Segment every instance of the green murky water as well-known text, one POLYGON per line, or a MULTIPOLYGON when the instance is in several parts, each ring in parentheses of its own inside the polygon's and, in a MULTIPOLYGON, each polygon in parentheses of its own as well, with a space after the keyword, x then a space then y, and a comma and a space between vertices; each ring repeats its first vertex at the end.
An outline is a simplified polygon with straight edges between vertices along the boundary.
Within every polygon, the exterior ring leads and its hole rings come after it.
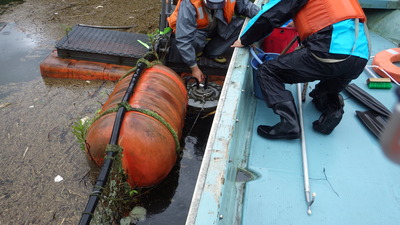
MULTIPOLYGON (((0 224, 77 224, 98 174, 91 171, 84 154, 71 130, 73 123, 86 116, 91 117, 104 103, 115 86, 115 82, 105 81, 89 81, 65 79, 44 78, 40 76, 39 64, 52 50, 37 48, 34 40, 28 35, 15 29, 14 25, 8 24, 0 30, 0 65, 2 72, 0 79, 0 138, 1 142, 0 163, 2 170, 0 177, 0 224), (56 182, 55 177, 62 177, 62 181, 56 182)), ((185 222, 212 120, 212 117, 196 120, 196 115, 187 115, 182 141, 184 149, 182 156, 167 179, 159 185, 146 191, 133 201, 135 206, 146 208, 146 218, 137 225, 153 224, 184 224, 185 222)))

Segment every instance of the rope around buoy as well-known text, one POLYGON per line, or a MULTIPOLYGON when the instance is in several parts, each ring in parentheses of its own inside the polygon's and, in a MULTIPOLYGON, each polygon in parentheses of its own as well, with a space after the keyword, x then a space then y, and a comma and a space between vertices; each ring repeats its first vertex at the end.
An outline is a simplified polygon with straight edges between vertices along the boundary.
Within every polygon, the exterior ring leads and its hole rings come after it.
POLYGON ((127 111, 133 111, 142 113, 151 117, 157 120, 161 123, 169 130, 173 137, 176 145, 176 151, 179 152, 180 148, 179 138, 178 137, 177 133, 169 123, 160 115, 154 111, 147 109, 134 108, 130 106, 128 102, 121 102, 115 107, 107 110, 102 113, 97 115, 93 120, 92 123, 104 116, 108 114, 113 113, 118 111, 120 107, 124 107, 127 111))

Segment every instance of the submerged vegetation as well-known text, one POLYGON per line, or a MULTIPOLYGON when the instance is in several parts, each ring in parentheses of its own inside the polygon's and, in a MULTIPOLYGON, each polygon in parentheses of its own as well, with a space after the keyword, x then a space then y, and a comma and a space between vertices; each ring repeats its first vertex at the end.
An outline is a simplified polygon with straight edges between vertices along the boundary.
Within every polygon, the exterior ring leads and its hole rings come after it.
MULTIPOLYGON (((137 207, 131 210, 134 196, 139 192, 136 190, 131 188, 127 181, 127 176, 122 166, 121 157, 122 159, 123 150, 119 145, 117 153, 113 158, 113 162, 108 181, 103 190, 103 192, 100 196, 100 203, 97 208, 93 217, 92 223, 97 224, 111 224, 121 220, 126 224, 130 224, 131 222, 138 221, 138 218, 142 218, 144 216, 138 212, 143 212, 143 210, 138 210, 137 207)), ((78 141, 82 150, 85 151, 86 143, 86 136, 89 129, 94 120, 87 117, 84 117, 73 124, 72 129, 72 133, 74 134, 78 141)), ((96 118, 99 111, 97 111, 94 118, 96 118)))
POLYGON ((4 13, 7 10, 12 7, 18 4, 24 3, 23 2, 23 0, 1 0, 0 3, 0 15, 4 13))
MULTIPOLYGON (((114 156, 113 163, 108 181, 104 189, 103 193, 100 197, 100 203, 95 212, 93 219, 93 223, 98 224, 108 224, 119 223, 120 220, 124 218, 124 215, 128 214, 132 207, 132 203, 134 199, 134 195, 139 193, 138 191, 131 188, 127 181, 127 176, 123 169, 121 160, 122 156, 122 148, 119 148, 118 153, 114 156)), ((125 218, 124 221, 131 221, 125 218)))

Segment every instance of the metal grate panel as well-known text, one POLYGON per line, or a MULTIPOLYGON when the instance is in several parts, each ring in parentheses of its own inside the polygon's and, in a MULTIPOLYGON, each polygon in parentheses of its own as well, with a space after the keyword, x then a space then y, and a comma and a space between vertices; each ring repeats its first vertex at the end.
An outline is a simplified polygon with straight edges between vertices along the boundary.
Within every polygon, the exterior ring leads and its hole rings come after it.
POLYGON ((102 29, 76 25, 69 33, 56 43, 57 53, 58 51, 58 57, 65 58, 101 62, 122 65, 134 66, 137 60, 146 54, 148 50, 137 41, 140 40, 146 43, 150 40, 147 35, 143 34, 123 32, 119 31, 102 29))

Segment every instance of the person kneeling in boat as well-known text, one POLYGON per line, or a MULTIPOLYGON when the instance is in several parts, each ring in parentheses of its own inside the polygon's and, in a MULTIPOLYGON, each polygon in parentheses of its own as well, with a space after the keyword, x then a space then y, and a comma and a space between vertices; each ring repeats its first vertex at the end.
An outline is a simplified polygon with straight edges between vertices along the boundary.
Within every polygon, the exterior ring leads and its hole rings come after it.
POLYGON ((301 131, 297 112, 292 93, 284 88, 285 83, 291 84, 296 83, 311 82, 316 80, 320 81, 309 95, 318 110, 322 112, 318 120, 313 122, 313 128, 318 132, 329 135, 342 119, 344 105, 342 96, 339 94, 350 82, 361 74, 369 58, 369 52, 368 41, 365 33, 366 27, 364 23, 366 19, 364 13, 357 0, 273 0, 263 6, 260 12, 250 20, 239 39, 231 47, 245 47, 264 38, 272 32, 273 28, 279 27, 287 21, 293 18, 296 27, 302 44, 301 48, 287 54, 279 56, 276 60, 264 61, 258 70, 257 78, 267 105, 280 117, 280 122, 273 126, 260 125, 257 130, 258 134, 268 139, 295 139, 300 138, 301 131))
POLYGON ((241 15, 249 17, 253 17, 259 12, 260 8, 248 0, 180 0, 171 16, 167 18, 170 27, 172 28, 176 38, 176 46, 184 63, 190 67, 192 72, 192 76, 196 77, 200 82, 204 82, 205 76, 198 66, 196 61, 202 54, 218 63, 225 63, 227 59, 221 56, 239 36, 244 19, 235 15, 241 15))

